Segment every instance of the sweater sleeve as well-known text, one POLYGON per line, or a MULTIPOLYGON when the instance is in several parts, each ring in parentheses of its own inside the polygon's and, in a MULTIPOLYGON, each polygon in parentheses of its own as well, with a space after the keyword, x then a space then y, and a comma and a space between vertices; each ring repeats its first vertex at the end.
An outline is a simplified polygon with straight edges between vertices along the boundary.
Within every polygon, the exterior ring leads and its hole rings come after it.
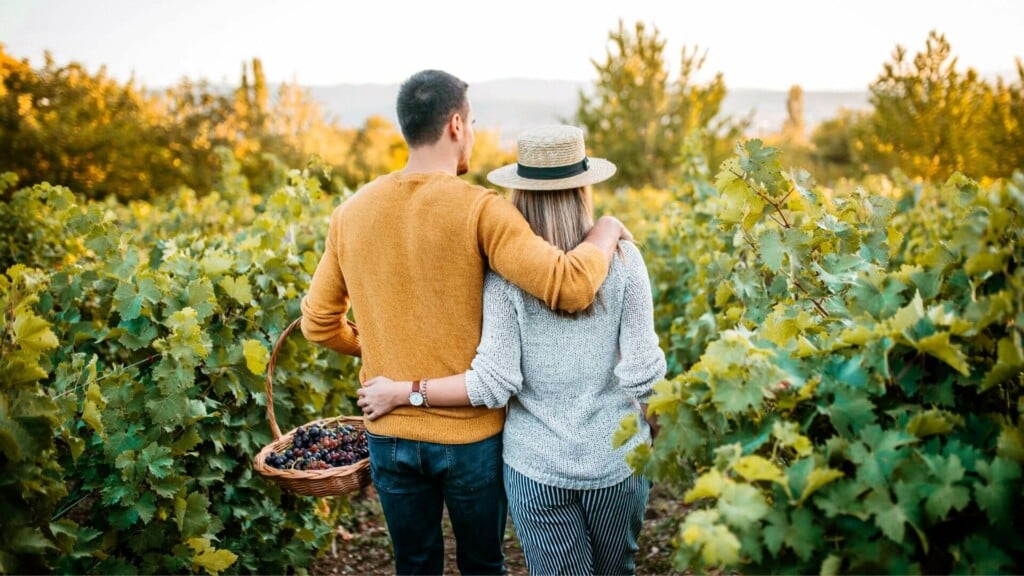
POLYGON ((654 327, 652 294, 647 269, 638 248, 630 242, 621 242, 625 257, 626 282, 619 333, 620 358, 614 370, 621 387, 631 396, 642 402, 651 395, 654 384, 665 377, 666 370, 665 353, 660 349, 658 337, 654 327))
POLYGON ((337 246, 342 209, 339 205, 332 215, 325 243, 325 251, 312 277, 308 293, 301 301, 302 318, 301 329, 306 339, 341 353, 357 356, 362 355, 357 327, 346 320, 346 315, 350 306, 349 296, 341 268, 337 246))
POLYGON ((483 324, 480 343, 470 369, 466 374, 467 393, 472 405, 496 408, 504 406, 510 398, 522 389, 523 379, 521 368, 521 340, 516 310, 508 292, 508 285, 492 271, 487 276, 484 287, 483 324))
POLYGON ((601 249, 590 243, 581 243, 570 252, 563 252, 534 233, 520 212, 507 200, 490 192, 484 197, 483 204, 477 223, 477 235, 481 249, 488 259, 490 268, 517 286, 540 299, 550 308, 574 312, 585 309, 592 303, 608 272, 609 261, 601 249))

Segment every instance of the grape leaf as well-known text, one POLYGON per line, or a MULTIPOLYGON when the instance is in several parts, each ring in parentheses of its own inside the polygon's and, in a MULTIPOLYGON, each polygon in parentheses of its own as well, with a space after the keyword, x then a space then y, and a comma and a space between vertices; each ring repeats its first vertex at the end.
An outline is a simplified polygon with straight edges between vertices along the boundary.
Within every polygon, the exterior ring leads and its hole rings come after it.
POLYGON ((270 356, 268 350, 260 341, 252 339, 246 339, 242 341, 243 347, 243 352, 245 359, 247 368, 254 374, 259 375, 263 374, 269 361, 270 356))

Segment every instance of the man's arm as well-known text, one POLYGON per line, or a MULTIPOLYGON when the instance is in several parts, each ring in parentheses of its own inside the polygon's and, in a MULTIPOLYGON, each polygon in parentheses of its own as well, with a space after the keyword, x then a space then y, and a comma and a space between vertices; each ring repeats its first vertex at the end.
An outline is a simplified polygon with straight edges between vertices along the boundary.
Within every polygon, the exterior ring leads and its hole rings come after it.
POLYGON ((303 299, 301 303, 302 316, 301 330, 307 340, 348 355, 360 356, 361 352, 358 331, 345 317, 349 309, 349 297, 336 250, 340 206, 332 215, 325 243, 325 250, 311 280, 308 294, 303 299))
POLYGON ((581 244, 571 251, 563 252, 534 233, 525 219, 511 203, 495 194, 485 198, 477 223, 479 244, 493 270, 527 292, 539 298, 550 308, 574 312, 584 309, 590 305, 606 276, 619 239, 631 237, 619 221, 611 217, 602 217, 581 244))

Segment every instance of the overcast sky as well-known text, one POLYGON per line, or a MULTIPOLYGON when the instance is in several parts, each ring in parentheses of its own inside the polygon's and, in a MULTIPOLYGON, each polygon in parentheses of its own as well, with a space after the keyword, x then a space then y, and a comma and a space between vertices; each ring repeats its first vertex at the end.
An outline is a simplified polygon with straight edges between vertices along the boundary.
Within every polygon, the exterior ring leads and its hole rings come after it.
POLYGON ((723 71, 728 87, 786 89, 794 83, 812 90, 861 90, 876 78, 898 43, 914 52, 923 48, 929 29, 945 33, 961 63, 985 73, 1007 73, 1015 69, 1014 56, 1024 57, 1024 0, 617 0, 519 0, 507 2, 428 0, 293 0, 0 0, 0 41, 9 53, 39 65, 44 50, 51 50, 58 62, 80 61, 93 70, 104 63, 112 75, 125 80, 131 75, 149 87, 171 84, 184 76, 236 83, 244 60, 259 56, 270 81, 295 80, 306 85, 398 82, 421 68, 441 68, 472 82, 513 77, 588 80, 595 78, 591 58, 604 59, 609 32, 621 16, 629 26, 638 20, 657 27, 666 41, 669 61, 676 64, 681 47, 696 45, 708 50, 706 72, 723 71))

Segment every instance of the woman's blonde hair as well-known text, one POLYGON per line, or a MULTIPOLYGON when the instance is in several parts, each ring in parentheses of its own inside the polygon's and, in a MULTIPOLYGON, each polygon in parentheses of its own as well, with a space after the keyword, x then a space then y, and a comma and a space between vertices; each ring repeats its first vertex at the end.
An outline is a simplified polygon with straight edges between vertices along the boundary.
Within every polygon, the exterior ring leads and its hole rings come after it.
MULTIPOLYGON (((575 248, 586 236, 594 226, 592 196, 590 186, 585 186, 560 190, 540 191, 513 189, 510 195, 510 200, 523 215, 534 232, 556 247, 567 252, 575 248)), ((593 314, 594 304, 579 313, 585 315, 593 314)), ((577 315, 559 311, 559 315, 572 316, 577 315)), ((600 293, 595 301, 600 301, 600 293)))

